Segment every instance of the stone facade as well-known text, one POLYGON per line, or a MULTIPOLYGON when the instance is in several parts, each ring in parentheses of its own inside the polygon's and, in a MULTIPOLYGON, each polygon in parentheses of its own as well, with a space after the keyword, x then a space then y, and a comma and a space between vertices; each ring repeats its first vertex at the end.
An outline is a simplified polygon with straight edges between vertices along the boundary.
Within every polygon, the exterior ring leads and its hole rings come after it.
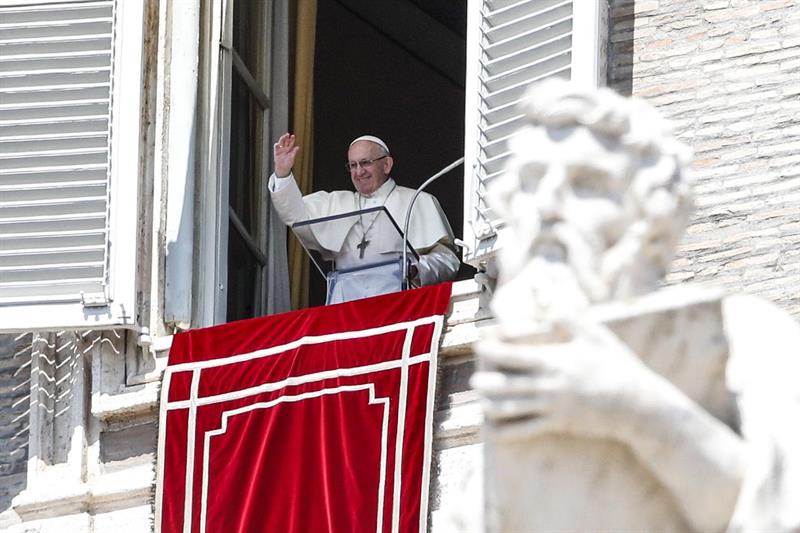
MULTIPOLYGON (((30 369, 32 342, 30 334, 0 334, 0 512, 10 507, 11 499, 22 491, 26 486, 27 461, 28 457, 28 437, 30 400, 30 369)), ((0 514, 0 528, 4 524, 0 514)))
MULTIPOLYGON (((694 174, 697 186, 697 209, 669 281, 712 282, 732 290, 756 293, 777 302, 794 315, 800 314, 800 297, 795 289, 800 282, 800 126, 800 13, 794 0, 611 0, 609 31, 609 84, 621 92, 646 97, 674 122, 679 137, 695 150, 694 174)), ((11 531, 149 531, 157 381, 166 353, 132 331, 119 330, 102 333, 67 333, 34 338, 30 335, 0 336, 0 526, 11 531), (28 436, 28 426, 37 428, 37 434, 28 436), (40 407, 41 397, 54 404, 40 407), (7 509, 14 497, 16 511, 7 509)), ((481 461, 480 411, 467 381, 475 365, 470 346, 490 319, 479 303, 487 293, 473 281, 457 283, 441 353, 431 497, 432 527, 440 523, 439 509, 449 507, 467 473, 481 461)), ((162 214, 162 207, 150 206, 151 213, 162 214)), ((145 149, 152 155, 153 139, 145 149)))
POLYGON ((800 102, 800 13, 795 0, 636 0, 612 0, 610 13, 609 84, 620 92, 645 97, 674 123, 678 137, 693 148, 696 211, 667 282, 708 282, 731 290, 756 294, 776 302, 795 316, 800 315, 800 295, 794 289, 800 282, 800 102))

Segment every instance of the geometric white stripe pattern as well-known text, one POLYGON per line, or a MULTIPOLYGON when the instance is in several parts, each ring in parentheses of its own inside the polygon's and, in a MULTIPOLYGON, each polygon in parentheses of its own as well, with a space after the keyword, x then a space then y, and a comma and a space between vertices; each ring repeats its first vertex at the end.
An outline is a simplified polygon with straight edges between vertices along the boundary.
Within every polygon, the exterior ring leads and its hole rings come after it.
POLYGON ((377 521, 376 533, 383 532, 383 504, 385 485, 385 471, 387 459, 389 412, 390 402, 389 398, 376 398, 373 382, 368 384, 344 386, 295 395, 281 396, 269 402, 261 402, 233 410, 223 412, 222 423, 220 428, 205 433, 205 440, 203 464, 203 484, 201 504, 201 532, 205 533, 209 476, 208 471, 211 441, 212 437, 226 433, 229 418, 244 413, 257 409, 266 409, 285 402, 297 402, 311 399, 326 395, 344 393, 365 390, 369 391, 369 404, 383 404, 383 410, 380 469, 379 474, 377 521))
MULTIPOLYGON (((156 532, 160 533, 163 493, 164 459, 168 411, 185 410, 189 412, 187 438, 186 491, 184 531, 191 531, 193 482, 194 478, 195 421, 198 407, 248 397, 297 385, 319 382, 331 378, 363 375, 383 370, 400 369, 401 374, 395 446, 394 485, 392 508, 392 532, 399 531, 402 453, 409 366, 429 362, 428 389, 424 444, 424 466, 421 495, 419 531, 427 531, 427 502, 430 460, 432 453, 432 431, 433 401, 438 343, 432 341, 430 351, 411 357, 410 352, 414 331, 419 326, 433 325, 433 339, 438 339, 443 325, 443 316, 432 316, 384 326, 340 333, 303 337, 282 345, 247 353, 221 357, 211 360, 169 366, 164 373, 160 411, 156 505, 156 532), (399 331, 405 332, 401 353, 388 357, 384 362, 349 368, 341 368, 297 376, 217 395, 199 398, 198 392, 203 370, 277 355, 302 346, 325 343, 333 341, 364 338, 399 331), (181 372, 192 372, 190 399, 169 402, 168 393, 173 376, 181 372)), ((329 394, 341 394, 358 390, 369 390, 370 403, 383 403, 385 412, 382 429, 381 458, 382 469, 379 488, 378 531, 382 530, 385 481, 384 475, 388 441, 388 398, 375 398, 373 382, 327 389, 296 395, 285 395, 268 402, 263 402, 224 412, 220 427, 204 434, 201 512, 201 531, 205 531, 205 510, 208 492, 208 464, 212 437, 224 434, 230 417, 256 409, 265 409, 284 402, 308 401, 329 394)))

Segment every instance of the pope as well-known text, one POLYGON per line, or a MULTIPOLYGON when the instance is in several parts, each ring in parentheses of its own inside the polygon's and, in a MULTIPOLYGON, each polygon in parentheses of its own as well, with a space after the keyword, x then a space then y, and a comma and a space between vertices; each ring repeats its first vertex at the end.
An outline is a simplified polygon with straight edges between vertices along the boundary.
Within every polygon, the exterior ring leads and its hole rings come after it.
MULTIPOLYGON (((345 164, 355 191, 318 191, 303 197, 291 171, 300 149, 294 135, 285 132, 274 145, 274 171, 269 180, 269 189, 274 207, 282 221, 289 226, 301 221, 377 207, 384 206, 399 225, 403 223, 415 190, 397 184, 390 174, 394 162, 387 144, 379 138, 371 135, 360 136, 350 143, 345 164)), ((328 303, 336 303, 396 291, 400 258, 404 242, 389 220, 379 212, 371 212, 360 216, 347 217, 323 224, 313 224, 296 233, 306 247, 321 252, 324 258, 334 261, 336 270, 340 271, 395 260, 394 264, 360 271, 355 275, 340 279, 329 296, 328 303)), ((415 202, 408 230, 408 240, 419 256, 408 269, 416 285, 429 285, 454 279, 460 264, 454 249, 454 234, 435 196, 422 192, 415 202)))

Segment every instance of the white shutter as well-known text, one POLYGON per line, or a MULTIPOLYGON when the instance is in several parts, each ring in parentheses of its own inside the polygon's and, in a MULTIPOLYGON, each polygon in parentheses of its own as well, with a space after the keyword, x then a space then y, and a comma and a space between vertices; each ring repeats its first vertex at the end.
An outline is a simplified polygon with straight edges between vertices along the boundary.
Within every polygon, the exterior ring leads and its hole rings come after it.
POLYGON ((80 301, 82 292, 86 298, 105 298, 108 277, 109 165, 112 46, 114 6, 112 1, 76 2, 0 8, 0 304, 64 301, 80 301))
POLYGON ((139 206, 138 189, 140 178, 141 138, 142 50, 144 30, 144 0, 0 0, 0 331, 72 328, 132 325, 135 317, 136 222, 139 206))
MULTIPOLYGON (((573 45, 596 42, 597 38, 573 38, 578 16, 592 17, 597 24, 600 13, 598 6, 605 0, 582 0, 576 4, 587 11, 573 13, 573 0, 478 0, 469 4, 465 127, 465 241, 469 247, 464 254, 465 259, 475 265, 494 251, 498 244, 498 234, 502 224, 487 206, 484 199, 486 186, 502 172, 509 157, 507 141, 520 126, 522 118, 519 105, 528 86, 532 83, 551 76, 569 78, 575 74, 574 69, 586 67, 575 63, 574 56, 591 57, 594 66, 601 63, 596 50, 573 54, 573 45)), ((597 50, 601 49, 601 43, 597 42, 597 50)), ((587 26, 581 21, 580 27, 587 26)))

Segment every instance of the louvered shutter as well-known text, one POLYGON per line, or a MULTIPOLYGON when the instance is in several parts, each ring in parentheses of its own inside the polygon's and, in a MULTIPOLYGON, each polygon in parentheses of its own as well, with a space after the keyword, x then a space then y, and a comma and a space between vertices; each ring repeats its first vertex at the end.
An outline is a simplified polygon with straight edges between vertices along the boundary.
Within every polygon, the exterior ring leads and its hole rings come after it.
POLYGON ((0 8, 0 304, 73 300, 104 295, 108 277, 109 129, 110 120, 113 2, 106 1, 0 8))
MULTIPOLYGON (((476 265, 499 245, 502 225, 486 204, 484 198, 487 185, 502 172, 509 157, 508 140, 520 126, 522 118, 519 106, 527 87, 532 83, 551 76, 570 78, 576 66, 572 46, 586 39, 574 40, 573 0, 480 0, 470 3, 469 15, 466 95, 465 186, 465 241, 469 247, 464 259, 476 265)), ((598 10, 594 0, 581 0, 580 7, 589 11, 582 14, 597 18, 598 10)), ((581 57, 597 55, 594 49, 587 54, 582 51, 581 57)))
MULTIPOLYGON (((51 0, 9 2, 0 2, 0 329, 40 326, 79 326, 91 317, 94 325, 120 323, 119 316, 132 313, 129 300, 125 312, 113 308, 113 262, 134 263, 129 246, 120 239, 115 243, 112 235, 122 216, 127 231, 120 233, 135 246, 134 227, 138 177, 142 20, 141 0, 126 0, 124 10, 115 0, 55 2, 51 0), (123 47, 130 73, 119 85, 133 85, 124 89, 115 88, 113 81, 126 71, 114 61, 123 47), (124 31, 114 21, 127 8, 131 25, 124 31), (85 310, 104 308, 101 319, 85 310), (122 193, 125 197, 121 209, 112 210, 122 193), (113 100, 124 100, 130 111, 113 100), (127 44, 123 46, 122 34, 128 35, 127 44)), ((125 281, 126 290, 133 286, 133 279, 125 281)))

